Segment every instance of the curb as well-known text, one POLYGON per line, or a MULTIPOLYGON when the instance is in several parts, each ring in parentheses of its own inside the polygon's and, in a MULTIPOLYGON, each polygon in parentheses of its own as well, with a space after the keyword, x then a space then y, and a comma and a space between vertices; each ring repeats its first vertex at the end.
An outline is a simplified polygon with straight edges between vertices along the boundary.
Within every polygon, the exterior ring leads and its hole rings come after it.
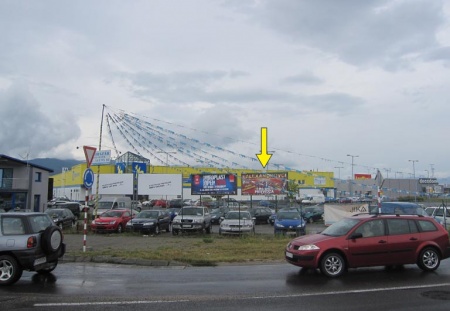
POLYGON ((70 256, 64 255, 61 261, 62 263, 70 262, 80 262, 87 263, 85 262, 98 263, 116 264, 131 265, 143 266, 162 267, 185 267, 189 266, 189 265, 175 261, 156 260, 134 259, 128 259, 116 257, 108 256, 70 256))

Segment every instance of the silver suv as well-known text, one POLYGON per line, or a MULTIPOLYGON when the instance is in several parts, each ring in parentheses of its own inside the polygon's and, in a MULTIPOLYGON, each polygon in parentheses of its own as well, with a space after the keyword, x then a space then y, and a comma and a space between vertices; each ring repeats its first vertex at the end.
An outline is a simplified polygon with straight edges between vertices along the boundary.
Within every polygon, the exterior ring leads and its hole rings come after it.
POLYGON ((33 271, 40 273, 48 273, 52 271, 56 268, 58 261, 65 253, 66 246, 63 242, 63 236, 60 228, 56 226, 50 217, 44 213, 0 213, 0 286, 9 285, 13 284, 19 280, 24 270, 33 271))
POLYGON ((212 226, 211 223, 211 215, 207 207, 199 206, 183 206, 179 211, 177 216, 173 219, 172 224, 172 231, 173 235, 177 235, 179 232, 192 231, 198 231, 202 232, 211 233, 212 226))

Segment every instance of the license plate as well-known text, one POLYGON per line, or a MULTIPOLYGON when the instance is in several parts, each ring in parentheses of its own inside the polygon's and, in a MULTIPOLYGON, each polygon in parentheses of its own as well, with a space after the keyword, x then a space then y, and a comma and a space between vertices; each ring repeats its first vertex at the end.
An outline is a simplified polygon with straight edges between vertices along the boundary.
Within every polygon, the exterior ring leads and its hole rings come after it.
POLYGON ((43 258, 39 258, 34 261, 34 266, 40 265, 41 264, 46 263, 46 257, 41 257, 43 258))
POLYGON ((182 225, 182 228, 190 228, 193 226, 189 225, 182 225))
POLYGON ((289 252, 286 252, 286 257, 291 258, 293 258, 293 254, 289 252))

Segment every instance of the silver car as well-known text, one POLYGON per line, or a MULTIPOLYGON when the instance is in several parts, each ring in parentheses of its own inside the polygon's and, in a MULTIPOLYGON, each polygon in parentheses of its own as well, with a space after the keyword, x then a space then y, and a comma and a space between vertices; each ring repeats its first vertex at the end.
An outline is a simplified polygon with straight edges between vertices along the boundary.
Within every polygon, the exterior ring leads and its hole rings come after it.
POLYGON ((255 220, 248 211, 229 211, 225 216, 220 223, 219 234, 230 234, 255 233, 255 220))
POLYGON ((40 273, 48 273, 52 271, 56 268, 58 261, 65 253, 65 246, 61 229, 55 225, 51 218, 45 213, 2 213, 0 216, 0 286, 9 285, 13 284, 19 280, 24 270, 33 271, 40 273))

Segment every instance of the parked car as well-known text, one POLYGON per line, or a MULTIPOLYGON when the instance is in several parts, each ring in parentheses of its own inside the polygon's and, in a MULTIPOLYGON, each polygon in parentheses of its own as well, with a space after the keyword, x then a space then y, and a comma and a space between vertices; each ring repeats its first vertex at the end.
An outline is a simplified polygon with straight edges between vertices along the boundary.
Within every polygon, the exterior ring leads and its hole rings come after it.
POLYGON ((57 267, 58 261, 65 253, 66 246, 63 242, 63 235, 60 228, 56 226, 47 214, 43 213, 2 213, 0 216, 0 286, 13 284, 19 280, 24 270, 31 271, 35 271, 39 273, 48 273, 52 271, 57 267))
POLYGON ((211 223, 211 215, 207 207, 201 206, 186 206, 181 208, 177 216, 173 219, 172 226, 172 234, 176 235, 181 232, 190 231, 198 231, 202 232, 211 233, 212 224, 211 223))
POLYGON ((65 208, 70 210, 74 215, 77 219, 80 218, 81 211, 83 208, 83 207, 79 202, 73 201, 55 201, 51 203, 48 203, 48 206, 47 204, 48 209, 53 208, 65 208))
POLYGON ((352 199, 347 197, 340 197, 338 200, 339 203, 352 203, 352 199))
POLYGON ((69 209, 63 208, 54 208, 50 209, 47 209, 44 213, 48 214, 55 224, 56 225, 62 229, 67 228, 73 227, 77 224, 77 219, 74 215, 69 209))
POLYGON ((219 224, 221 219, 221 218, 225 217, 225 215, 231 210, 227 207, 221 207, 211 210, 211 223, 214 224, 219 224))
POLYGON ((230 211, 221 219, 219 230, 219 234, 230 234, 255 233, 255 226, 254 219, 248 211, 230 211))
POLYGON ((302 209, 302 213, 303 217, 307 222, 312 223, 314 222, 323 220, 324 208, 323 206, 315 206, 313 207, 305 207, 302 209))
POLYGON ((267 223, 271 222, 269 220, 270 217, 273 213, 271 209, 267 207, 256 207, 248 210, 252 216, 252 218, 255 218, 255 224, 267 223))
POLYGON ((274 224, 274 234, 285 234, 290 232, 294 232, 298 236, 306 234, 306 224, 305 220, 301 216, 301 215, 297 210, 293 209, 287 210, 281 210, 276 214, 276 218, 274 224))
POLYGON ((156 200, 153 205, 154 208, 166 208, 170 206, 170 205, 169 201, 164 200, 160 199, 161 200, 156 200))
POLYGON ((128 221, 132 219, 132 214, 131 216, 130 210, 117 209, 107 211, 102 214, 98 218, 93 220, 91 224, 91 230, 94 232, 113 232, 122 233, 125 228, 128 221))
POLYGON ((127 222, 126 227, 127 231, 141 232, 146 233, 151 233, 159 234, 163 230, 170 232, 171 217, 169 212, 165 210, 144 210, 138 214, 132 219, 127 222))
POLYGON ((285 250, 285 258, 289 263, 301 267, 315 269, 319 268, 322 273, 329 277, 337 277, 341 275, 349 268, 373 266, 389 266, 409 264, 417 264, 423 271, 435 271, 439 266, 441 260, 450 257, 450 247, 448 233, 444 228, 433 219, 419 215, 371 215, 365 214, 342 219, 328 227, 321 233, 297 238, 289 242, 285 250))
POLYGON ((442 206, 438 206, 440 207, 426 207, 425 211, 428 215, 432 217, 449 231, 450 229, 450 209, 446 207, 442 206))

